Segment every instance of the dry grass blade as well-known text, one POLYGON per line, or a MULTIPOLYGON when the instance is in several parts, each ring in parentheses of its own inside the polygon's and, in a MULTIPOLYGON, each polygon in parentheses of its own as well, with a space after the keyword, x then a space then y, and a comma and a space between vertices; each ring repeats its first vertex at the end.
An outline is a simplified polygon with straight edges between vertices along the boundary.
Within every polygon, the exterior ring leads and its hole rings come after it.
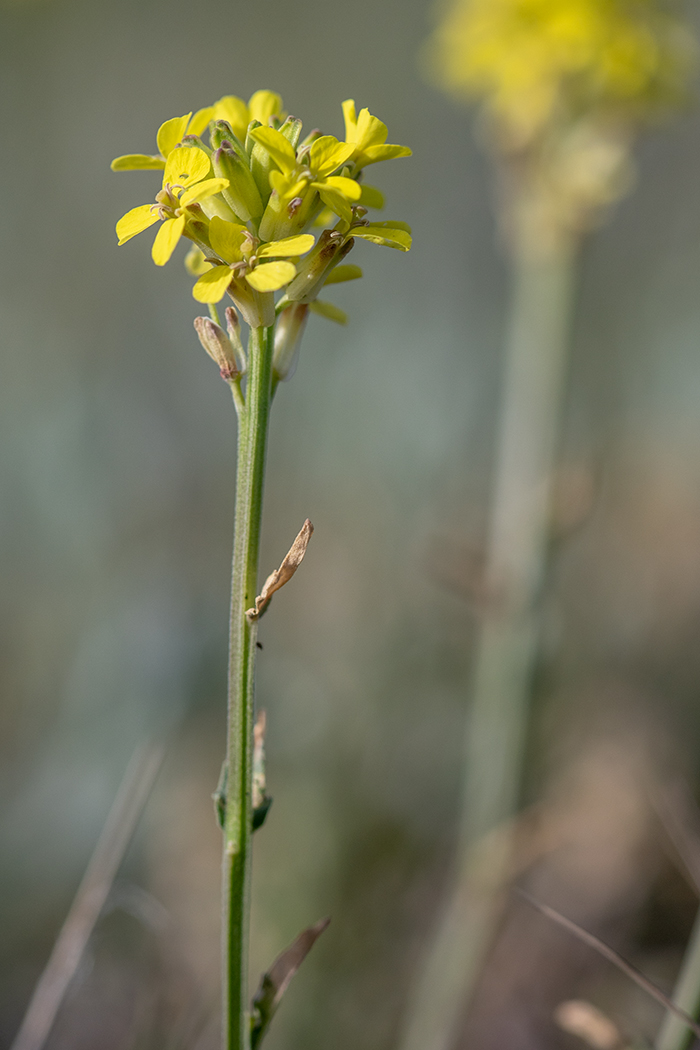
POLYGON ((150 743, 139 745, 131 759, 86 871, 45 968, 39 980, 11 1050, 40 1050, 49 1034, 67 989, 78 967, 89 938, 103 908, 120 864, 152 788, 163 758, 163 746, 150 743))
POLYGON ((314 530, 313 524, 307 518, 280 566, 269 575, 264 584, 260 595, 256 598, 255 607, 246 611, 246 615, 250 621, 257 620, 269 602, 273 594, 290 580, 303 560, 309 541, 314 530))
POLYGON ((253 1009, 251 1039, 252 1050, 257 1050, 266 1032, 284 994, 289 984, 316 941, 329 925, 331 919, 327 917, 319 921, 299 934, 293 943, 279 955, 270 968, 263 976, 259 987, 253 1000, 253 1009))
POLYGON ((700 1037, 700 1025, 676 1004, 652 982, 620 955, 602 941, 554 909, 540 902, 518 887, 516 891, 524 900, 541 913, 571 933, 580 940, 591 947, 614 965, 649 995, 680 1019, 696 1036, 700 1037))
POLYGON ((666 836, 681 863, 683 871, 688 877, 696 892, 700 897, 700 815, 688 787, 680 779, 652 795, 651 802, 656 812, 666 836))

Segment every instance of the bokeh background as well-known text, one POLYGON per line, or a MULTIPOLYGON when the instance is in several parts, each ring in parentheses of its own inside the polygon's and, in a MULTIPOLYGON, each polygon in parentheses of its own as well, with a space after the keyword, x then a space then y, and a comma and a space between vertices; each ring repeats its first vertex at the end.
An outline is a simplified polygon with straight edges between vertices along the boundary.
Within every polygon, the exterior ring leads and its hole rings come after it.
MULTIPOLYGON (((217 0, 4 0, 0 10, 0 117, 3 143, 0 275, 0 915, 0 1045, 9 1046, 93 847, 132 751, 144 736, 167 737, 169 750, 156 789, 48 1045, 52 1048, 217 1046, 219 843, 210 799, 222 758, 235 421, 227 391, 193 336, 191 281, 179 263, 153 267, 146 235, 117 250, 114 223, 125 210, 150 197, 157 173, 111 174, 113 155, 152 150, 158 124, 227 94, 272 87, 307 127, 341 134, 340 101, 351 96, 389 124, 389 141, 411 144, 415 157, 376 169, 390 217, 411 222, 415 246, 408 256, 360 244, 352 254, 366 276, 333 297, 351 316, 346 329, 312 317, 295 378, 279 390, 273 416, 262 563, 273 569, 307 515, 317 528, 303 568, 262 622, 258 696, 268 715, 268 784, 275 803, 256 843, 252 970, 257 975, 303 926, 328 913, 333 923, 296 978, 268 1036, 270 1049, 386 1050, 396 1045, 452 858, 471 655, 479 608, 470 598, 486 522, 509 278, 495 223, 493 173, 473 134, 472 115, 426 84, 418 55, 435 17, 426 0, 268 1, 254 4, 217 0)), ((637 185, 585 244, 580 270, 568 392, 560 445, 563 501, 584 508, 556 545, 551 567, 524 801, 539 801, 559 851, 532 850, 540 887, 670 988, 697 905, 656 803, 680 777, 690 797, 697 785, 700 720, 700 108, 694 106, 645 138, 636 152, 637 185)), ((653 1032, 660 1012, 601 962, 514 903, 481 991, 470 1046, 576 1046, 550 1019, 560 998, 591 994, 632 1034, 653 1032)))

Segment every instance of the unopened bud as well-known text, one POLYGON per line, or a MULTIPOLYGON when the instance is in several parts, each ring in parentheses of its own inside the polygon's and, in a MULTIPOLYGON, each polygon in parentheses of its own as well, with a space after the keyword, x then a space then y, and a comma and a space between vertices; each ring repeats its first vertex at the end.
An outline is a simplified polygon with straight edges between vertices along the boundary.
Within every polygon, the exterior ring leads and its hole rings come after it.
POLYGON ((228 335, 234 350, 238 367, 239 373, 244 374, 247 369, 247 358, 242 343, 240 333, 240 320, 234 306, 228 306, 225 310, 225 315, 228 335))
POLYGON ((287 288, 286 295, 289 300, 305 303, 309 303, 313 301, 323 285, 330 270, 342 260, 355 244, 352 238, 346 239, 343 234, 336 231, 324 230, 313 249, 302 260, 296 277, 287 288))
POLYGON ((305 138, 301 143, 301 147, 309 147, 315 141, 323 135, 320 129, 316 128, 311 131, 305 138))
POLYGON ((245 279, 234 279, 229 288, 229 292, 244 321, 251 327, 271 327, 275 322, 275 309, 274 294, 270 292, 261 292, 254 290, 245 279))
POLYGON ((243 162, 227 139, 212 155, 212 165, 217 176, 228 180, 228 188, 222 191, 223 197, 243 223, 259 217, 263 211, 262 201, 248 164, 243 162))
POLYGON ((227 142, 231 148, 235 151, 241 160, 247 161, 247 154, 245 149, 236 136, 230 124, 224 120, 218 120, 210 122, 210 139, 212 150, 214 151, 221 147, 224 142, 227 142))
POLYGON ((288 140, 294 149, 296 149, 299 139, 302 127, 302 121, 290 115, 279 128, 280 133, 288 140))
POLYGON ((211 157, 212 149, 205 144, 200 137, 193 135, 185 135, 181 143, 183 146, 196 147, 206 154, 207 156, 211 157))
POLYGON ((291 379, 296 369, 299 350, 309 311, 309 305, 297 302, 284 309, 278 318, 274 342, 273 369, 279 380, 284 381, 291 379))
POLYGON ((226 381, 230 381, 238 375, 239 371, 233 347, 228 337, 221 327, 208 317, 197 317, 194 321, 194 326, 201 344, 207 353, 216 363, 220 369, 221 375, 226 381))

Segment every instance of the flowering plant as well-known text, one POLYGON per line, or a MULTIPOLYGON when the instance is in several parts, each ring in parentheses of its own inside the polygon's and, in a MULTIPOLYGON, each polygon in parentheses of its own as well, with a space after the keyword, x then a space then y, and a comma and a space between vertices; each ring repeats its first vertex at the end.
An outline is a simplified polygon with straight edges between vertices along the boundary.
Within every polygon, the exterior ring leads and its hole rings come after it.
POLYGON ((363 181, 364 169, 375 162, 409 156, 408 147, 387 144, 387 127, 364 108, 357 114, 353 100, 344 101, 345 140, 313 130, 302 140, 302 121, 284 113, 280 95, 262 89, 248 101, 229 95, 204 109, 165 121, 157 132, 157 154, 129 154, 112 161, 113 170, 158 169, 164 174, 154 202, 136 206, 120 218, 116 228, 120 245, 159 222, 152 250, 153 261, 160 267, 169 261, 182 237, 192 244, 185 263, 194 278, 193 298, 209 306, 209 316, 194 319, 198 337, 230 387, 238 416, 238 443, 229 653, 227 754, 215 799, 224 842, 223 885, 223 1026, 225 1050, 248 1050, 259 1044, 290 978, 325 925, 323 921, 303 932, 269 969, 250 1008, 247 988, 249 908, 252 834, 264 821, 271 801, 265 794, 263 713, 254 714, 254 686, 258 622, 273 594, 291 578, 303 558, 313 529, 308 519, 278 569, 267 578, 258 595, 258 562, 269 411, 278 381, 289 378, 310 309, 343 324, 346 316, 334 305, 317 299, 323 286, 362 277, 360 267, 341 264, 358 239, 404 251, 411 247, 410 229, 405 223, 368 220, 368 210, 384 206, 381 192, 363 181), (226 331, 222 327, 216 305, 227 295, 232 303, 225 309, 226 331), (241 319, 248 325, 247 349, 242 342, 241 319))

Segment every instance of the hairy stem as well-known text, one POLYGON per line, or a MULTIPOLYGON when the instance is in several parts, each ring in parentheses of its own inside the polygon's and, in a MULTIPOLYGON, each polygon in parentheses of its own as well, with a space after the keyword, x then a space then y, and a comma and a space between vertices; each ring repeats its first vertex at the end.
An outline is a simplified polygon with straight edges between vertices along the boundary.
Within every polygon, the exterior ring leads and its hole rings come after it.
POLYGON ((254 710, 254 679, 257 633, 257 625, 246 618, 246 611, 254 605, 256 594, 266 451, 271 393, 273 328, 253 328, 250 332, 248 352, 249 364, 245 409, 239 417, 235 520, 230 622, 228 727, 227 746, 228 777, 224 829, 223 876, 223 1043, 225 1050, 248 1050, 250 1039, 247 980, 252 834, 252 765, 254 710))

